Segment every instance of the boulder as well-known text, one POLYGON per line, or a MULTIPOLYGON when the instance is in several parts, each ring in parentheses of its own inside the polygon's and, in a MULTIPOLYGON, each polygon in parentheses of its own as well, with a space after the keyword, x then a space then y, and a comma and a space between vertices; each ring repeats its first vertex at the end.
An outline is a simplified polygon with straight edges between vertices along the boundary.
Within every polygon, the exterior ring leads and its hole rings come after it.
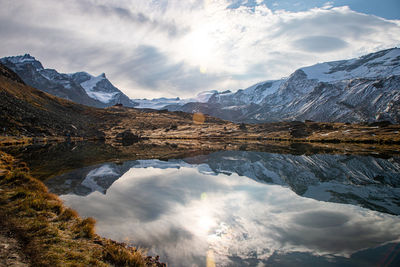
POLYGON ((116 139, 124 145, 132 145, 132 144, 137 142, 141 139, 140 136, 137 135, 132 133, 130 130, 126 130, 126 131, 119 133, 116 135, 116 139))

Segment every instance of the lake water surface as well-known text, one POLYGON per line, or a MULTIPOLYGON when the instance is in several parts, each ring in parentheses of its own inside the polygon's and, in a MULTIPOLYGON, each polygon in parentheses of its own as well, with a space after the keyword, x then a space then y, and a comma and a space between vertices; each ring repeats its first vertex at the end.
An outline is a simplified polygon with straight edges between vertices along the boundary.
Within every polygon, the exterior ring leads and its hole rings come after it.
POLYGON ((82 217, 92 216, 97 220, 97 233, 105 237, 149 249, 149 254, 158 255, 171 266, 264 266, 400 266, 400 160, 397 156, 384 159, 366 156, 317 154, 309 156, 245 151, 221 151, 206 155, 165 161, 157 160, 139 160, 114 163, 108 162, 74 170, 46 181, 47 186, 61 197, 67 205, 77 210, 82 217))

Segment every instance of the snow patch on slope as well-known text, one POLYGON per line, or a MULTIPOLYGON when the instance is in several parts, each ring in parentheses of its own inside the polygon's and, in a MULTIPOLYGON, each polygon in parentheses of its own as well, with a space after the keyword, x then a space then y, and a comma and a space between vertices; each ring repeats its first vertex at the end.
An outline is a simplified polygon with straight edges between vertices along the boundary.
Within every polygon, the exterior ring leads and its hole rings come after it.
POLYGON ((88 80, 80 84, 85 90, 88 95, 92 98, 104 103, 108 103, 119 93, 117 92, 104 92, 96 91, 95 88, 99 82, 106 79, 104 74, 102 74, 96 77, 92 76, 90 76, 92 77, 88 80))
POLYGON ((400 56, 400 49, 393 49, 386 52, 382 51, 381 55, 376 56, 375 58, 369 59, 369 55, 350 60, 321 63, 308 67, 301 68, 307 75, 308 79, 316 79, 323 82, 328 82, 351 79, 360 77, 367 78, 374 78, 395 75, 400 75, 400 67, 398 63, 400 56))
POLYGON ((266 81, 256 84, 248 88, 243 91, 244 96, 246 96, 247 100, 247 104, 256 103, 254 104, 259 104, 268 96, 273 94, 278 91, 278 90, 282 83, 286 81, 286 80, 287 79, 283 78, 279 80, 266 81))
POLYGON ((197 102, 204 103, 208 102, 208 101, 212 95, 218 92, 217 90, 213 90, 209 91, 206 91, 198 93, 196 97, 191 99, 192 100, 194 100, 190 102, 197 102))

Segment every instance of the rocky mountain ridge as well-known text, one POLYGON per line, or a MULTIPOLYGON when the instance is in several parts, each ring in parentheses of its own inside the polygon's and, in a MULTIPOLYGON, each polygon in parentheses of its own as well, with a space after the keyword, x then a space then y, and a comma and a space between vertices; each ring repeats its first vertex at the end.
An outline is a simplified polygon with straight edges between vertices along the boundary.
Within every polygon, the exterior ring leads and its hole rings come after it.
POLYGON ((174 105, 163 107, 171 110, 178 110, 188 112, 201 112, 224 119, 232 120, 238 122, 248 122, 253 123, 298 120, 309 120, 333 122, 370 122, 386 120, 396 123, 400 123, 400 48, 394 48, 373 53, 354 59, 322 63, 298 69, 287 78, 259 83, 244 90, 239 90, 233 93, 229 91, 214 93, 206 103, 195 102, 179 105, 174 105))
POLYGON ((96 77, 84 72, 79 72, 71 74, 66 74, 60 73, 53 69, 45 69, 39 60, 28 54, 21 56, 16 56, 1 58, 0 62, 20 76, 25 83, 30 86, 59 97, 70 100, 76 103, 96 107, 108 107, 119 103, 129 107, 137 105, 132 101, 122 92, 111 83, 106 77, 104 73, 96 77))
POLYGON ((21 56, 1 58, 0 61, 19 75, 26 84, 40 89, 51 94, 83 104, 98 107, 107 107, 119 103, 129 107, 146 108, 193 113, 198 112, 234 122, 259 123, 301 120, 308 120, 324 122, 348 122, 352 123, 384 121, 395 123, 400 123, 400 48, 392 48, 363 56, 359 58, 321 63, 311 66, 298 69, 288 77, 277 80, 271 80, 258 83, 246 89, 233 92, 228 90, 223 92, 213 91, 203 92, 192 98, 184 99, 177 98, 141 99, 130 99, 118 89, 106 78, 104 73, 96 77, 84 72, 79 72, 71 74, 61 74, 51 69, 44 69, 41 63, 28 54, 21 56))

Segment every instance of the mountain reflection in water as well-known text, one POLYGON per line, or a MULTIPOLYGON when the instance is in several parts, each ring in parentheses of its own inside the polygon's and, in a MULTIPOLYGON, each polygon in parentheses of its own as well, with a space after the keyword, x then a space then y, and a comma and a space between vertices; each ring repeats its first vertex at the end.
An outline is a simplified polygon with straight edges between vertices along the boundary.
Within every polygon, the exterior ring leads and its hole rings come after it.
POLYGON ((162 260, 173 266, 204 266, 208 260, 220 266, 238 266, 277 265, 294 266, 315 264, 321 266, 345 265, 350 266, 365 266, 385 263, 399 264, 399 257, 396 253, 399 247, 400 227, 400 217, 392 214, 400 214, 400 166, 398 158, 382 159, 364 156, 324 155, 301 156, 242 151, 221 151, 209 155, 169 161, 149 160, 128 161, 121 164, 107 163, 76 170, 48 180, 47 184, 52 192, 59 194, 66 204, 77 210, 83 216, 93 216, 97 221, 97 232, 103 236, 148 248, 150 253, 160 255, 162 260))

